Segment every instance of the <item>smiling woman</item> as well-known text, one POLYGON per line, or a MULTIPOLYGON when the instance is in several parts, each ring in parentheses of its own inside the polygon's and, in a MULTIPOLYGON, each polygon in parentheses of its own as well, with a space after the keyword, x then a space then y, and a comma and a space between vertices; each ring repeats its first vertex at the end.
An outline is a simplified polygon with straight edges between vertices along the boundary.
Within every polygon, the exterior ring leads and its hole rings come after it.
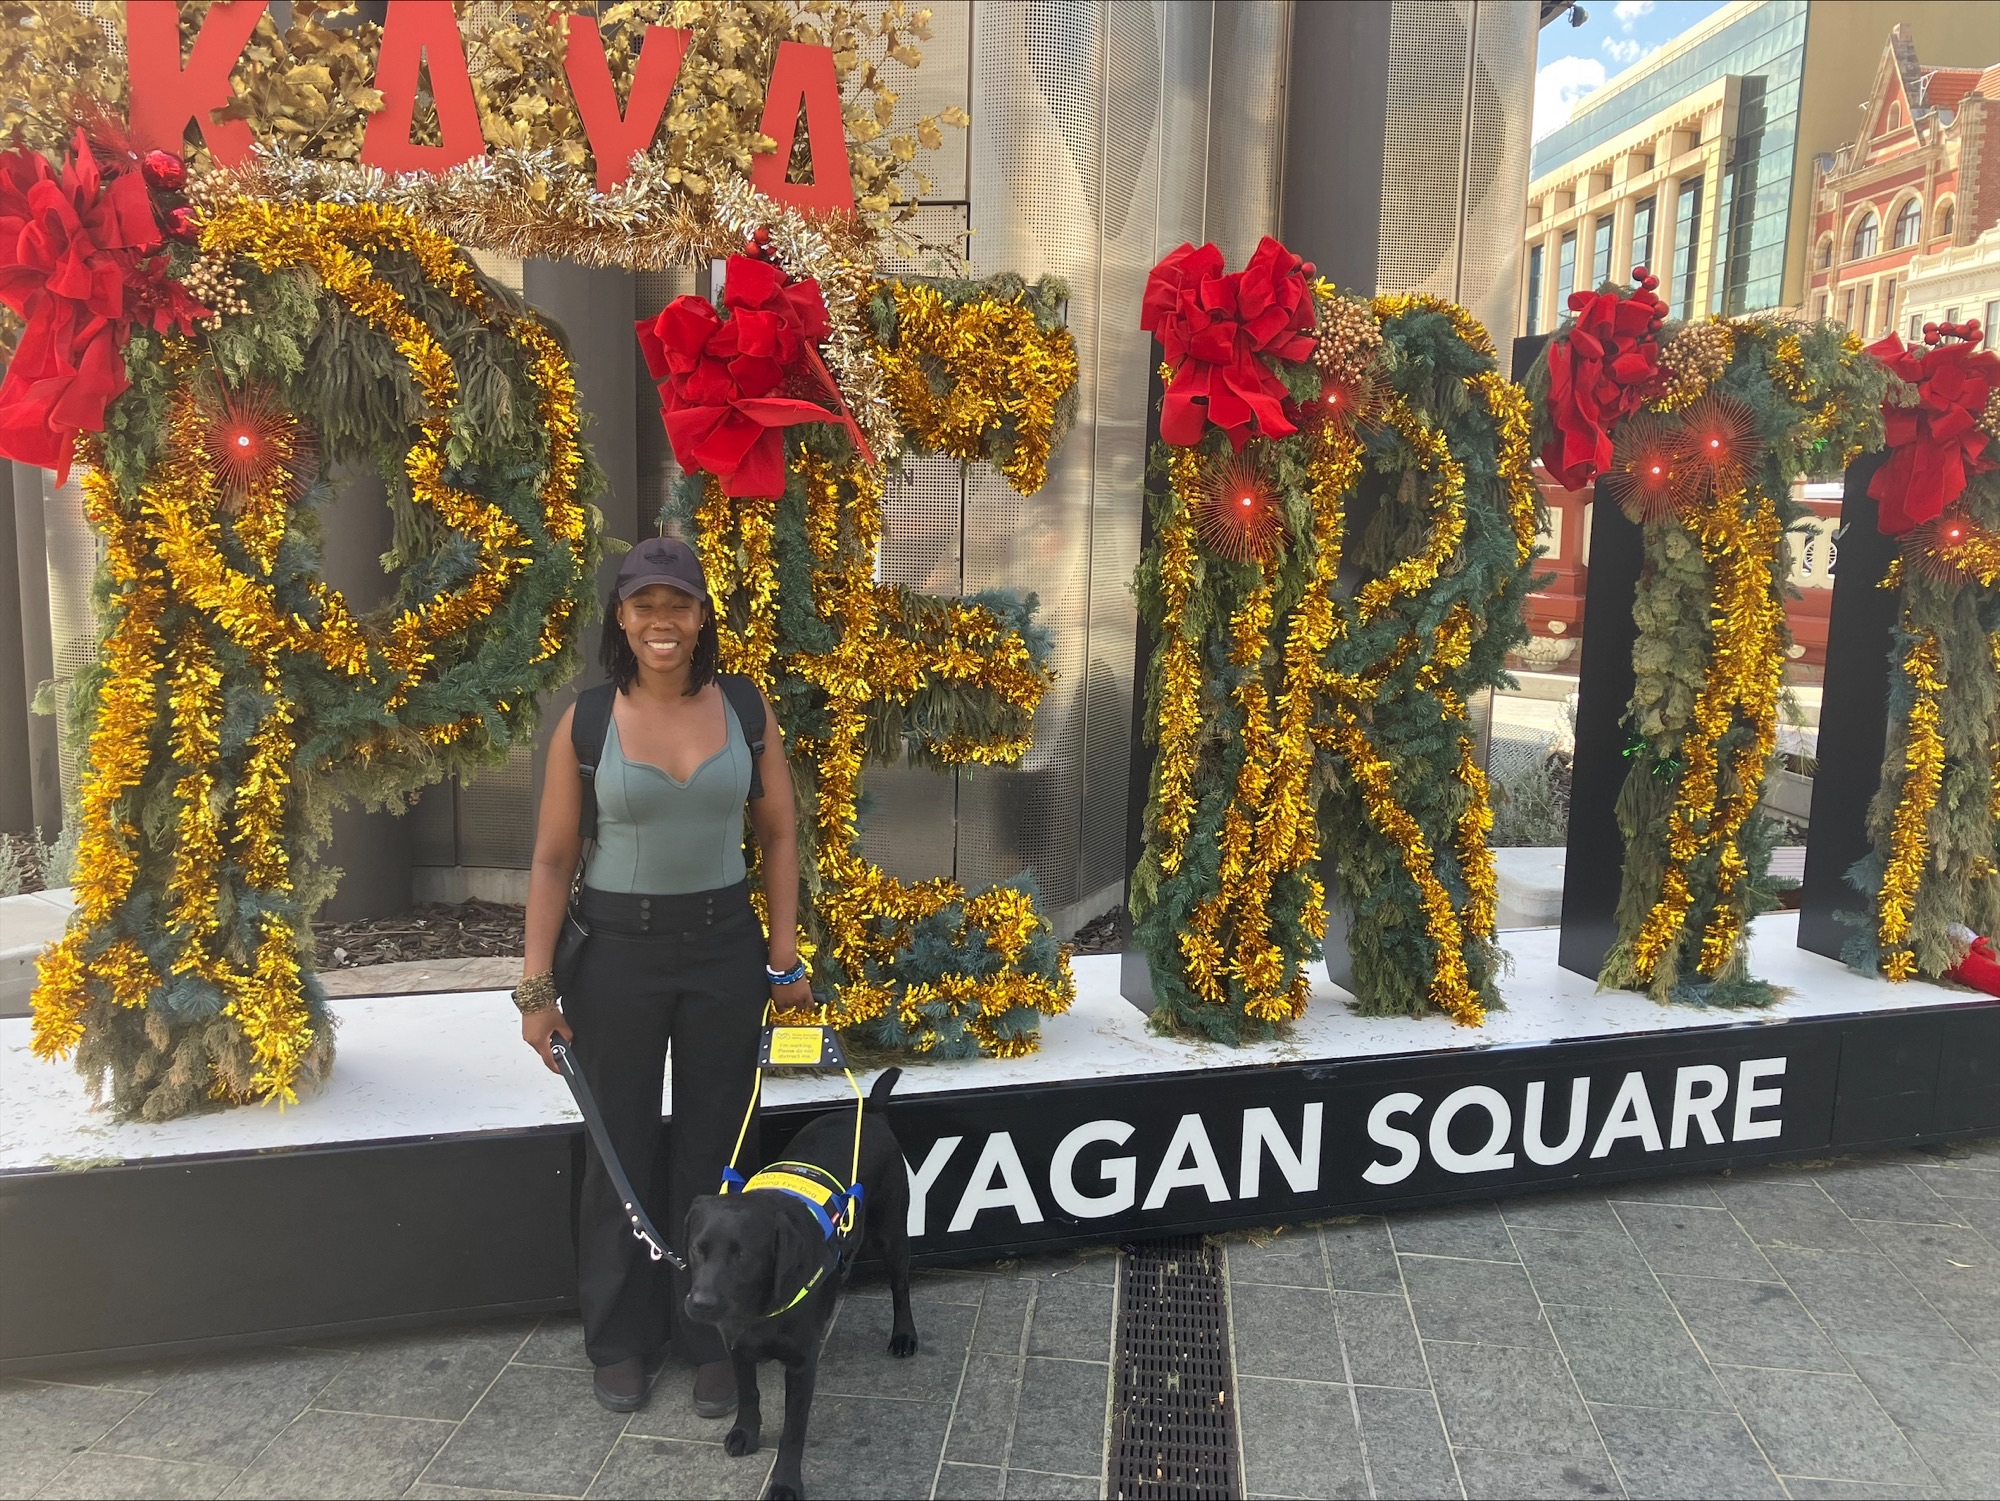
MULTIPOLYGON (((790 775, 767 702, 749 679, 719 673, 719 639, 711 591, 693 549, 677 539, 655 537, 627 554, 606 612, 600 656, 611 682, 583 693, 554 736, 541 805, 527 912, 525 978, 516 993, 524 1039, 553 1068, 551 1037, 569 1037, 625 1171, 640 1185, 655 1180, 661 1096, 667 1057, 673 1059, 673 1148, 667 1168, 667 1235, 677 1240, 691 1201, 719 1183, 738 1123, 751 1105, 759 1036, 768 998, 791 1007, 810 999, 798 944, 798 860, 790 775), (746 807, 759 852, 769 919, 768 947, 752 906, 744 844, 746 807)), ((685 1287, 627 1234, 627 1213, 600 1155, 587 1159, 581 1211, 578 1287, 598 1401, 614 1411, 632 1412, 646 1399, 646 1362, 671 1340, 678 1354, 698 1364, 695 1410, 711 1418, 731 1410, 735 1384, 715 1330, 682 1320, 685 1287)), ((754 1112, 745 1145, 757 1156, 754 1112)))

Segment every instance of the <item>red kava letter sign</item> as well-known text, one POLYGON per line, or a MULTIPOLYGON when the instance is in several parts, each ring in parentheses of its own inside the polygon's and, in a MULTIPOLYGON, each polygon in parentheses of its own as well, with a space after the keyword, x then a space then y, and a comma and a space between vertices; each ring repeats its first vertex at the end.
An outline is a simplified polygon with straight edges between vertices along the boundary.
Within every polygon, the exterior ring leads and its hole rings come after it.
MULTIPOLYGON (((453 8, 439 0, 390 0, 373 85, 385 96, 381 110, 369 118, 360 160, 385 171, 438 173, 484 154, 486 148, 464 46, 453 8), (427 70, 442 143, 434 146, 411 141, 420 81, 427 70)), ((266 0, 220 0, 205 11, 185 62, 179 48, 179 6, 172 0, 132 0, 127 12, 132 135, 137 146, 180 152, 188 120, 196 121, 217 163, 234 166, 248 157, 255 139, 247 123, 209 118, 232 98, 230 76, 266 7, 266 0)), ((837 76, 830 48, 785 40, 778 44, 760 130, 776 142, 776 151, 756 157, 750 183, 767 197, 807 211, 853 213, 855 205, 837 76), (802 117, 808 141, 812 181, 802 184, 785 180, 802 117)), ((597 187, 605 192, 628 179, 631 158, 654 144, 692 38, 689 29, 647 25, 622 110, 596 18, 575 13, 555 18, 568 34, 564 71, 597 165, 597 187)))

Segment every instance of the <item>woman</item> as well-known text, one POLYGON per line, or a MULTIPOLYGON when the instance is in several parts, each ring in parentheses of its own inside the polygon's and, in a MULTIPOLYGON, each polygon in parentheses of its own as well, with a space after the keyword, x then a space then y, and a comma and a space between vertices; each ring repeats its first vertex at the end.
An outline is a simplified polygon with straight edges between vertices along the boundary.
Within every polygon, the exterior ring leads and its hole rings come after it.
MULTIPOLYGON (((569 710, 551 738, 526 913, 525 981, 516 993, 524 1038, 553 1070, 550 1037, 569 1036, 625 1169, 643 1194, 656 1182, 663 1072, 671 1052, 673 1128, 661 1228, 678 1249, 691 1200, 716 1190, 750 1101, 766 996, 790 1006, 810 1000, 797 939, 798 866, 791 781, 769 702, 751 686, 732 703, 717 676, 719 645, 712 602, 693 550, 677 539, 650 538, 626 554, 606 615, 600 656, 612 682, 609 720, 594 776, 597 822, 579 903, 590 934, 575 978, 557 1010, 551 967, 571 883, 582 849, 583 790, 569 710), (761 855, 770 921, 768 946, 750 903, 743 843, 745 802, 761 855), (753 703, 762 709, 762 723, 742 724, 753 703)), ((594 1149, 589 1153, 580 1208, 579 1297, 597 1399, 611 1411, 634 1412, 647 1398, 648 1366, 665 1345, 697 1367, 693 1405, 702 1417, 725 1416, 735 1405, 734 1377, 717 1330, 686 1320, 684 1275, 671 1273, 636 1241, 594 1149)), ((743 1145, 746 1162, 758 1163, 755 1122, 743 1145)))

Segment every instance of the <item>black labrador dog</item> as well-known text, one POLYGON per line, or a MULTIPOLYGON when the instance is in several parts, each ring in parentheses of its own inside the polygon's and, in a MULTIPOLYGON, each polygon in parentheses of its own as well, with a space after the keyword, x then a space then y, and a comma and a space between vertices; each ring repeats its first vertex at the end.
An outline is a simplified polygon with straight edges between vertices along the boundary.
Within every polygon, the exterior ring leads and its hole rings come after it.
MULTIPOLYGON (((899 1359, 915 1354, 919 1345, 910 1302, 910 1253, 907 1228, 910 1187, 903 1152, 885 1118, 885 1105, 901 1071, 891 1067, 871 1087, 863 1113, 859 1165, 862 1200, 854 1229, 839 1247, 828 1238, 809 1205, 789 1192, 759 1190, 701 1197, 692 1204, 687 1225, 691 1288, 684 1305, 689 1318, 717 1325, 732 1354, 738 1391, 737 1423, 724 1442, 730 1456, 756 1453, 762 1440, 757 1365, 760 1360, 780 1361, 786 1370, 785 1415, 778 1455, 766 1495, 774 1501, 802 1498, 801 1463, 822 1341, 836 1305, 838 1288, 857 1250, 863 1249, 886 1266, 893 1300, 893 1330, 887 1351, 899 1359)), ((843 1184, 852 1164, 854 1113, 844 1109, 812 1119, 791 1142, 785 1161, 816 1165, 843 1184)))

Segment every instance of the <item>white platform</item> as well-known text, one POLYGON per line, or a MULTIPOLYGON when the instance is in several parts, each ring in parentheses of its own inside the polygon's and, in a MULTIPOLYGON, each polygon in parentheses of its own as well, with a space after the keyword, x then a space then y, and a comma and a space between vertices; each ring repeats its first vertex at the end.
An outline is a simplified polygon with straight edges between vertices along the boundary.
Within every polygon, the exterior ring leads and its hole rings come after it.
MULTIPOLYGON (((74 1070, 32 1058, 27 1019, 0 1019, 0 1172, 72 1169, 119 1162, 457 1134, 526 1130, 578 1119, 566 1089, 520 1043, 515 1012, 502 991, 351 999, 337 1001, 339 1060, 327 1089, 295 1106, 238 1109, 159 1125, 121 1124, 89 1106, 74 1070)), ((1253 1065, 1445 1050, 1520 1047, 1555 1041, 1982 1002, 1983 996, 1918 981, 1897 986, 1863 977, 1796 947, 1796 915, 1776 914, 1757 921, 1752 938, 1752 972, 1790 992, 1776 1007, 1754 1012, 1662 1007, 1629 992, 1596 992, 1591 982, 1556 968, 1556 929, 1502 934, 1515 966, 1500 986, 1508 1006, 1477 1030, 1459 1027, 1440 1017, 1418 1020, 1356 1017, 1345 994, 1318 980, 1309 1012, 1286 1041, 1237 1048, 1154 1037, 1144 1016, 1118 994, 1118 956, 1079 957, 1075 962, 1079 999, 1070 1014, 1044 1022, 1042 1051, 1019 1060, 979 1060, 908 1067, 898 1093, 987 1089, 1253 1065)), ((766 1098, 774 1104, 841 1099, 847 1087, 836 1075, 772 1080, 766 1098)))

